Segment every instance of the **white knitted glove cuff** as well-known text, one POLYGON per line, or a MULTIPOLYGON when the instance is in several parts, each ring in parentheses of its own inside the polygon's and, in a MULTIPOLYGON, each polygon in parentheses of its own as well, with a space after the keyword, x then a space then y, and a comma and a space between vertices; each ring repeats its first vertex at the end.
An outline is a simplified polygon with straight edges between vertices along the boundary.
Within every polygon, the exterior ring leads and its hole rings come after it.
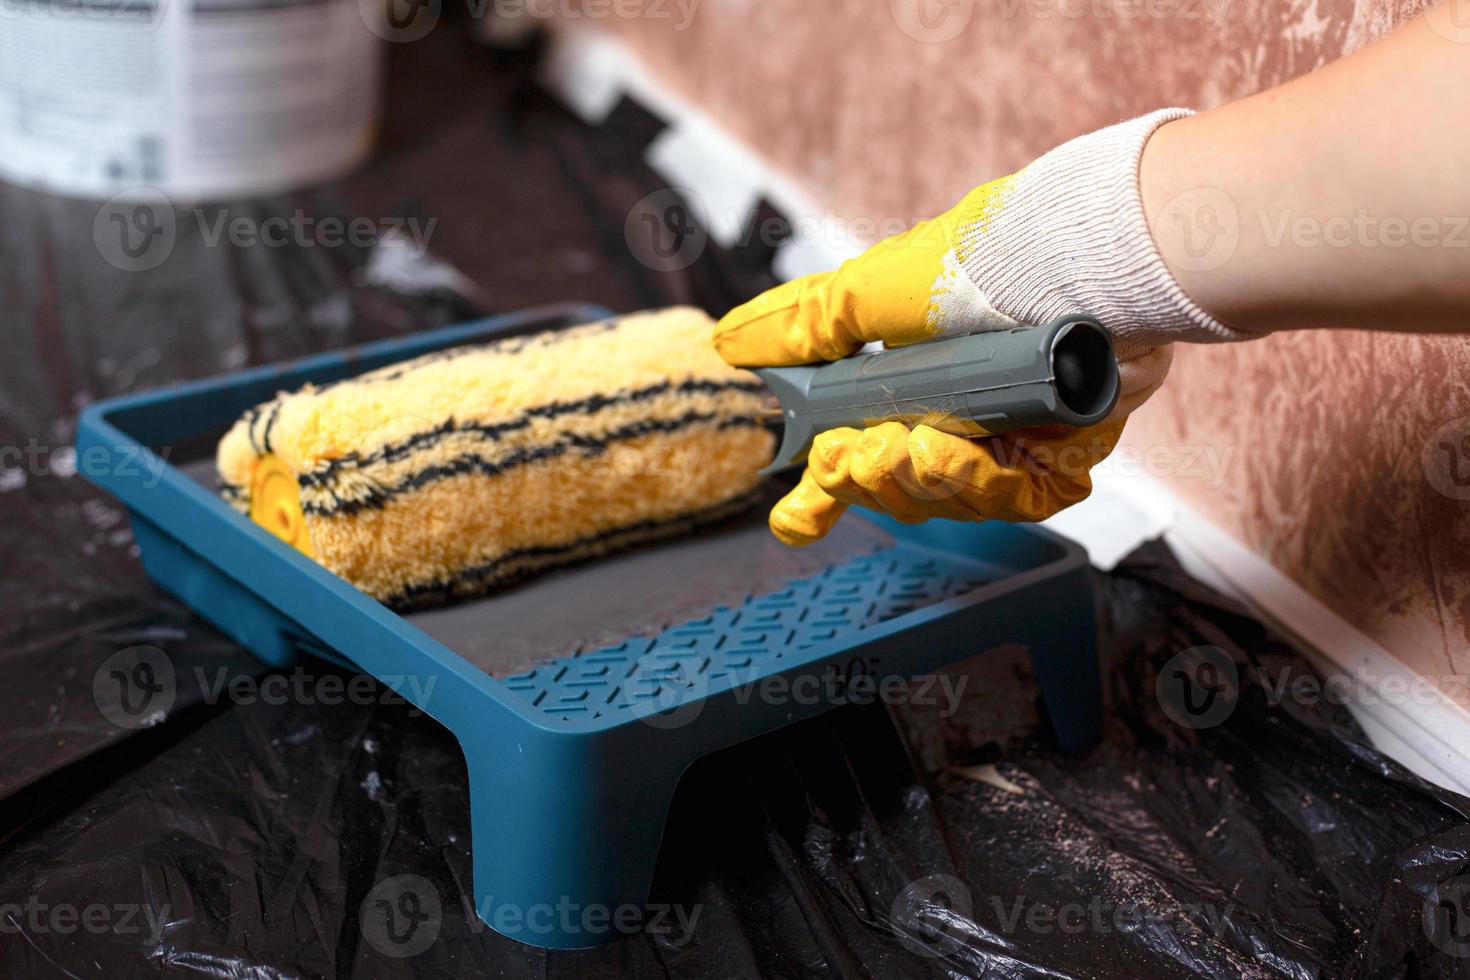
POLYGON ((1176 283, 1154 244, 1144 214, 1138 179, 1139 164, 1146 141, 1160 125, 1192 114, 1188 109, 1165 109, 1076 138, 1048 152, 1016 174, 996 210, 978 224, 961 231, 963 270, 997 313, 1024 323, 1041 324, 1068 313, 1085 312, 1098 317, 1123 347, 1160 345, 1176 341, 1210 342, 1247 339, 1250 335, 1225 326, 1193 302, 1176 283))

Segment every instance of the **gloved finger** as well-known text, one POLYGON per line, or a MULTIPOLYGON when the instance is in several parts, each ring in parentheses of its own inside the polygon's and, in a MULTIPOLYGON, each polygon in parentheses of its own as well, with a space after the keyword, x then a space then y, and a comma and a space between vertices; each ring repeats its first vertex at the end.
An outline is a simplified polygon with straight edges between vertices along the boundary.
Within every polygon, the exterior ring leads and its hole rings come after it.
POLYGON ((851 477, 851 466, 854 453, 862 437, 862 431, 851 427, 841 427, 819 433, 814 440, 807 459, 807 472, 818 486, 828 495, 847 504, 863 506, 875 510, 882 510, 881 504, 851 477))
POLYGON ((808 468, 814 479, 825 492, 836 499, 890 515, 903 522, 914 523, 933 518, 973 519, 953 490, 945 487, 932 488, 925 485, 915 472, 909 457, 908 439, 911 431, 901 422, 889 421, 861 431, 851 428, 830 429, 817 437, 808 458, 808 468))
POLYGON ((936 492, 922 483, 915 472, 909 453, 910 429, 901 422, 891 421, 867 428, 862 432, 850 457, 847 471, 849 480, 872 498, 880 509, 903 521, 916 522, 935 517, 965 517, 961 506, 949 492, 936 492))
POLYGON ((777 287, 726 314, 715 327, 715 348, 734 366, 782 366, 845 358, 870 341, 882 340, 892 344, 909 343, 932 336, 928 314, 930 289, 939 271, 943 249, 936 250, 939 239, 926 222, 904 234, 880 243, 831 272, 804 277, 777 287))
POLYGON ((983 227, 985 216, 999 207, 1007 179, 976 189, 949 212, 882 241, 830 272, 805 277, 775 288, 726 314, 715 327, 714 342, 720 354, 733 365, 745 367, 794 365, 844 358, 873 340, 895 347, 927 339, 942 331, 958 333, 981 329, 1009 329, 1017 323, 977 299, 960 267, 961 229, 983 227))
POLYGON ((1018 522, 1041 521, 1087 496, 1091 490, 1090 469, 1110 452, 1122 432, 1121 421, 1078 430, 1060 426, 1029 430, 998 439, 970 440, 926 426, 918 426, 909 434, 909 455, 916 478, 926 486, 951 493, 972 519, 999 519, 1018 522))
POLYGON ((782 284, 733 309, 717 322, 713 336, 716 349, 727 362, 738 367, 784 366, 840 359, 854 353, 863 343, 850 331, 848 323, 828 310, 841 299, 833 294, 837 272, 825 272, 799 278, 782 284))
POLYGON ((768 519, 769 528, 778 540, 791 547, 800 547, 811 544, 825 536, 847 508, 847 504, 834 499, 820 488, 807 470, 796 486, 773 507, 768 519))
POLYGON ((1173 345, 1163 345, 1153 348, 1129 349, 1120 344, 1118 348, 1119 360, 1120 396, 1117 404, 1109 416, 1109 421, 1124 418, 1145 403, 1163 383, 1172 364, 1173 345))

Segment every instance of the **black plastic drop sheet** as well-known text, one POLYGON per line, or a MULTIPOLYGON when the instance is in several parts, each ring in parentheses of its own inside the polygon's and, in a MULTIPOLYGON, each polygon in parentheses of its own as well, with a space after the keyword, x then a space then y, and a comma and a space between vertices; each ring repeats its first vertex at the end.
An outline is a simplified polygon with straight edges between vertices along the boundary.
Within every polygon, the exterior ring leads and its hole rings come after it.
MULTIPOLYGON (((240 689, 259 696, 226 705, 199 703, 16 794, 0 872, 0 952, 7 976, 606 976, 1365 977, 1458 975, 1470 950, 1458 902, 1470 844, 1464 798, 1429 786, 1373 751, 1339 708, 1269 698, 1282 676, 1305 676, 1305 662, 1249 618, 1185 576, 1162 545, 1147 546, 1098 583, 1105 603, 1109 712, 1103 744, 1078 757, 1052 747, 1023 651, 1000 649, 945 673, 958 701, 938 696, 922 707, 852 706, 706 759, 688 774, 675 803, 647 924, 600 950, 546 953, 505 940, 471 915, 464 762, 453 739, 433 722, 387 695, 324 705, 281 693, 335 672, 318 664, 240 689), (1203 647, 1229 659, 1239 683, 1219 687, 1226 711, 1188 715, 1156 683, 1182 652, 1203 647), (410 891, 431 914, 415 938, 383 911, 410 891)), ((238 679, 258 675, 217 648, 214 661, 238 679)), ((167 650, 191 639, 149 634, 167 650)))
POLYGON ((125 273, 100 261, 91 239, 96 206, 0 187, 0 447, 0 600, 0 975, 8 977, 621 977, 1322 977, 1326 979, 1470 975, 1470 829, 1465 798, 1428 785, 1376 752, 1342 709, 1322 699, 1278 698, 1279 680, 1313 676, 1305 659, 1245 613, 1187 577, 1162 545, 1148 545, 1098 582, 1109 709, 1104 742, 1080 757, 1052 746, 1023 651, 993 650, 945 673, 959 700, 847 707, 701 761, 675 798, 647 925, 598 950, 548 953, 503 939, 471 912, 465 761, 445 730, 371 684, 346 697, 352 677, 319 663, 272 675, 146 580, 120 507, 82 482, 67 454, 78 409, 101 397, 539 303, 577 299, 625 310, 690 301, 718 313, 770 283, 768 248, 708 249, 686 269, 657 270, 635 260, 624 237, 629 211, 662 187, 641 159, 660 122, 626 103, 599 128, 586 127, 531 89, 529 62, 493 62, 451 31, 394 50, 383 154, 345 182, 290 197, 220 206, 236 215, 327 214, 439 218, 429 251, 474 284, 474 290, 404 288, 374 276, 370 251, 207 247, 183 220, 174 256, 151 273, 125 273), (141 645, 165 653, 181 681, 167 710, 145 724, 121 723, 98 709, 110 658, 141 645))

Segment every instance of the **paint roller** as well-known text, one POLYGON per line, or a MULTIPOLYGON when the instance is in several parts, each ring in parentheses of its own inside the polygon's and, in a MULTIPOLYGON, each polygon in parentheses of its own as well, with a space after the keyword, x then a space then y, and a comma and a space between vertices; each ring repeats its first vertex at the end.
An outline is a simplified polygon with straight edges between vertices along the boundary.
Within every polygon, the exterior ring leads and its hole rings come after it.
POLYGON ((536 335, 437 352, 336 384, 286 393, 247 412, 221 441, 216 458, 222 496, 251 519, 367 593, 396 608, 413 608, 476 595, 554 567, 685 533, 739 513, 755 503, 762 474, 799 462, 821 430, 896 418, 974 437, 1046 424, 1091 425, 1104 419, 1119 396, 1117 368, 1108 334, 1095 319, 1078 314, 1041 327, 972 335, 859 355, 833 364, 745 371, 727 366, 710 344, 713 322, 700 310, 676 308, 536 335), (774 460, 771 420, 785 425, 774 460))

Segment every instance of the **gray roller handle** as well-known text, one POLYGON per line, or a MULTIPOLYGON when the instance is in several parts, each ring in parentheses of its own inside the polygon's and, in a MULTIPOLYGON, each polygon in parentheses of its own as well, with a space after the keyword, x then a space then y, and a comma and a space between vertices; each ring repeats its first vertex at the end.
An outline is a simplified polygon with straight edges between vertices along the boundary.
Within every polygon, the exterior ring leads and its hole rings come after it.
POLYGON ((1078 314, 1059 318, 1044 326, 977 334, 880 351, 821 365, 761 369, 756 372, 780 401, 785 431, 774 463, 761 472, 766 475, 803 461, 817 434, 840 426, 863 427, 888 420, 927 425, 962 436, 975 437, 1058 423, 1078 427, 1099 423, 1112 411, 1119 394, 1118 366, 1109 333, 1094 317, 1078 314))

